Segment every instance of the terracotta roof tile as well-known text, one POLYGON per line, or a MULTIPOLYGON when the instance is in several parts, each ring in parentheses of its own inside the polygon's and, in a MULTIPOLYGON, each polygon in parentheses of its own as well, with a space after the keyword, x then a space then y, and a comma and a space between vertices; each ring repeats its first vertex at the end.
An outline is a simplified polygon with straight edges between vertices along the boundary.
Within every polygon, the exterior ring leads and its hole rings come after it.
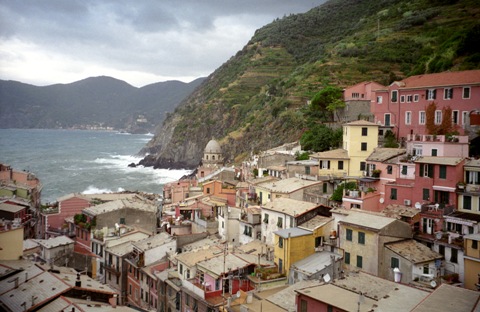
POLYGON ((467 71, 451 72, 446 72, 413 76, 406 78, 399 83, 405 88, 414 88, 427 87, 436 86, 434 87, 442 86, 465 85, 480 84, 480 70, 471 70, 467 71))

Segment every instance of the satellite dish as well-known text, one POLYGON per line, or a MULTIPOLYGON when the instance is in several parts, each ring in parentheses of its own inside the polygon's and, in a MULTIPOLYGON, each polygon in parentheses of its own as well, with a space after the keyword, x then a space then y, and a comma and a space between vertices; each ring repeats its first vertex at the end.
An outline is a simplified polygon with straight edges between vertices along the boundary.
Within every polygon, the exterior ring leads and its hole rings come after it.
POLYGON ((380 197, 379 202, 383 204, 385 200, 383 199, 385 198, 381 198, 380 197))
POLYGON ((240 291, 237 291, 236 294, 236 298, 240 298, 241 294, 240 291))
POLYGON ((432 280, 430 284, 431 287, 434 288, 438 285, 437 284, 436 281, 432 280))
POLYGON ((420 209, 421 208, 421 204, 418 202, 415 203, 415 208, 420 209))
POLYGON ((323 278, 324 282, 329 283, 331 280, 331 278, 329 274, 327 273, 323 278))

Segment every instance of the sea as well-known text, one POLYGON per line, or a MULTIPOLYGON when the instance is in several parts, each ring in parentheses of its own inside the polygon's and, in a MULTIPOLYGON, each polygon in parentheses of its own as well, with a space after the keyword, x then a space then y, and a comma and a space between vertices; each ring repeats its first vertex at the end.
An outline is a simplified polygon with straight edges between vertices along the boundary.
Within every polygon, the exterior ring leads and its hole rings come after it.
POLYGON ((138 166, 134 168, 127 166, 132 163, 136 164, 143 158, 137 154, 152 137, 152 134, 131 134, 109 131, 34 129, 0 129, 0 163, 11 166, 14 170, 31 172, 39 178, 43 186, 41 200, 45 204, 54 202, 60 197, 72 193, 94 194, 127 191, 137 191, 151 193, 162 194, 164 184, 176 180, 192 172, 187 170, 154 169, 150 167, 138 166))

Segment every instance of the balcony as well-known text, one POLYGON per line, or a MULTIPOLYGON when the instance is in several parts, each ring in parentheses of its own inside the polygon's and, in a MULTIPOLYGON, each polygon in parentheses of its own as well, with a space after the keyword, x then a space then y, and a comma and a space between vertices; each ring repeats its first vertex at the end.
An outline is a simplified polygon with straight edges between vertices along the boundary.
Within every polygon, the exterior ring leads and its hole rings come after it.
POLYGON ((424 142, 439 142, 443 143, 447 142, 451 143, 468 144, 468 136, 443 135, 427 135, 413 134, 409 134, 407 137, 407 141, 424 142))
POLYGON ((424 215, 428 216, 437 217, 441 216, 448 215, 455 211, 455 206, 451 205, 447 205, 441 204, 435 203, 437 204, 423 204, 421 207, 421 213, 424 215))
POLYGON ((476 184, 466 184, 462 182, 458 182, 456 186, 456 192, 458 193, 462 193, 468 195, 470 194, 476 196, 480 195, 480 185, 476 184))

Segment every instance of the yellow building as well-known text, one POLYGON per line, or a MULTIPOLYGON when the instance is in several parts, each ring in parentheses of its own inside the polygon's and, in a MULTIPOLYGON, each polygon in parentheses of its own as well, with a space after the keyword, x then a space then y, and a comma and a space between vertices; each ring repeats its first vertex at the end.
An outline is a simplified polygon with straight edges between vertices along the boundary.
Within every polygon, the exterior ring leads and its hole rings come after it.
POLYGON ((465 288, 475 290, 480 290, 480 241, 480 234, 477 233, 464 236, 464 284, 465 288))
POLYGON ((320 165, 319 176, 330 176, 337 177, 346 176, 361 177, 366 169, 366 159, 374 150, 378 145, 378 125, 374 123, 362 120, 358 120, 343 125, 343 144, 342 148, 313 154, 309 157, 312 159, 317 159, 320 165))
POLYGON ((311 231, 298 228, 288 228, 275 232, 274 262, 276 263, 279 269, 279 272, 289 276, 290 266, 294 263, 309 256, 315 252, 315 238, 311 231))
POLYGON ((23 255, 23 242, 24 232, 23 227, 11 228, 11 224, 0 229, 0 260, 16 260, 20 259, 23 255))

